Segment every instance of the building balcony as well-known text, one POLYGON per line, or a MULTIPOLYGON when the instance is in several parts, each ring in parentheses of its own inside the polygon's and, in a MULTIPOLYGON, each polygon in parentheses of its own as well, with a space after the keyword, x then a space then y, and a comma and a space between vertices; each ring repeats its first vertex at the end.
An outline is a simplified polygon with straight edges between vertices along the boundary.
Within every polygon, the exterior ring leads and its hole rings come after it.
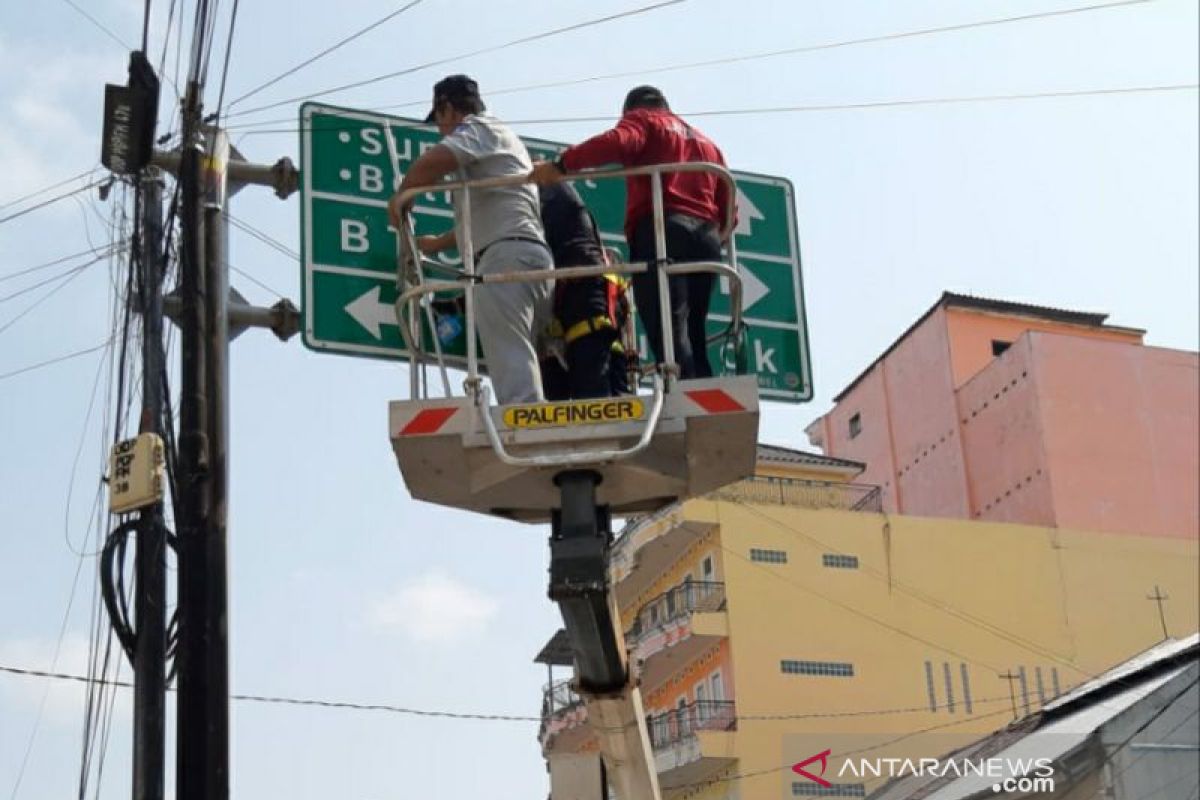
POLYGON ((645 688, 657 687, 670 675, 701 655, 728 635, 728 622, 725 610, 725 584, 718 582, 700 582, 688 581, 648 601, 639 611, 626 637, 627 644, 635 660, 641 663, 640 679, 645 688))
POLYGON ((702 781, 731 765, 734 760, 733 739, 736 728, 736 710, 733 701, 701 701, 656 715, 650 715, 647 720, 659 781, 665 787, 702 781))
POLYGON ((571 678, 555 681, 544 687, 539 738, 543 753, 578 751, 591 737, 591 731, 587 724, 587 710, 582 698, 573 690, 571 678))

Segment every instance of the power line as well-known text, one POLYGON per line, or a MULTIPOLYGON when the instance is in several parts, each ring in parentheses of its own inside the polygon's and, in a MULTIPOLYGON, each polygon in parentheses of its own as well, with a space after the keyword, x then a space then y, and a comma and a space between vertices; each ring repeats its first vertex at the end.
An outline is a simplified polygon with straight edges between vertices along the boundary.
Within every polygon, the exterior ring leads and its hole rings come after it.
POLYGON ((937 651, 952 655, 959 659, 976 665, 998 674, 1001 670, 994 665, 983 662, 900 627, 869 613, 803 585, 796 581, 774 571, 766 569, 762 565, 752 561, 738 552, 721 544, 720 547, 723 551, 776 578, 795 587, 801 591, 815 596, 852 614, 875 624, 901 636, 933 648, 937 651))
POLYGON ((145 0, 143 27, 141 48, 142 52, 148 54, 149 29, 151 17, 151 0, 145 0))
POLYGON ((662 8, 679 4, 689 0, 665 0, 656 3, 574 24, 511 40, 507 42, 428 62, 367 79, 249 109, 229 116, 241 116, 351 89, 358 88, 452 62, 505 49, 616 20, 646 13, 662 8))
MULTIPOLYGON (((706 117, 862 110, 1046 99, 1053 99, 1183 91, 1193 91, 1200 87, 1199 83, 1080 90, 1052 91, 1012 94, 926 98, 871 102, 707 110, 679 112, 682 117, 706 117)), ((615 116, 611 114, 589 116, 504 120, 510 126, 531 125, 595 123, 611 123, 615 116)), ((333 132, 350 129, 349 125, 323 125, 318 126, 252 130, 245 131, 244 135, 272 133, 321 132, 333 132)))
POLYGON ((72 282, 84 272, 87 267, 105 258, 99 257, 91 262, 57 277, 60 283, 28 306, 18 314, 0 326, 0 333, 4 332, 56 294, 72 282))
POLYGON ((50 191, 88 176, 96 170, 93 168, 84 171, 79 174, 18 198, 0 204, 0 210, 16 205, 50 191))
POLYGON ((298 64, 231 101, 229 108, 231 109, 240 102, 269 87, 349 43, 419 4, 425 0, 412 0, 407 4, 385 16, 298 64))
POLYGON ((239 0, 234 0, 234 4, 232 9, 220 86, 216 111, 216 116, 219 118, 224 102, 224 97, 229 68, 234 33, 239 5, 239 0))
POLYGON ((279 298, 284 298, 284 295, 247 272, 229 263, 229 268, 258 286, 279 298))
POLYGON ((133 50, 133 48, 116 35, 107 27, 101 23, 94 17, 78 5, 72 0, 62 0, 79 13, 110 38, 122 46, 125 50, 133 50))
MULTIPOLYGON (((814 44, 776 50, 655 67, 617 72, 538 84, 531 84, 488 91, 488 97, 551 88, 558 88, 619 78, 634 77, 711 66, 717 66, 854 46, 877 43, 1026 21, 1042 18, 1061 16, 1151 2, 1156 0, 1121 0, 1121 2, 1085 6, 1054 11, 982 20, 966 23, 814 44)), ((375 110, 407 107, 427 103, 427 98, 381 107, 375 110)), ((292 121, 289 119, 249 124, 278 124, 292 121)))
POLYGON ((1 224, 20 217, 39 209, 73 196, 106 182, 109 179, 99 179, 60 195, 5 217, 0 217, 0 224, 1 224))
POLYGON ((227 217, 233 225, 254 238, 283 254, 293 259, 299 260, 300 254, 290 248, 278 240, 274 238, 257 228, 227 213, 227 217))
POLYGON ((105 257, 101 256, 80 266, 76 266, 64 272, 43 280, 5 296, 0 296, 0 304, 25 294, 47 284, 52 283, 77 272, 84 269, 92 263, 105 257))
POLYGON ((111 251, 101 248, 91 248, 30 267, 0 276, 0 283, 13 279, 57 265, 86 255, 107 256, 129 243, 127 241, 117 242, 111 251))
MULTIPOLYGON (((917 589, 896 580, 878 570, 866 566, 862 571, 871 577, 881 581, 907 595, 960 621, 971 625, 1032 653, 1057 662, 1089 677, 1097 677, 1069 659, 1038 645, 1034 642, 974 615, 931 597, 917 589)), ((825 542, 793 525, 788 524, 744 501, 732 500, 748 512, 806 541, 812 548, 821 552, 831 552, 844 555, 837 547, 825 542)))
POLYGON ((99 344, 89 348, 81 350, 24 367, 5 373, 0 373, 0 380, 8 378, 55 364, 97 351, 106 347, 110 344, 111 340, 106 340, 99 344))
MULTIPOLYGON (((231 699, 245 702, 358 711, 376 711, 403 715, 467 720, 517 722, 541 722, 542 716, 483 713, 468 713, 414 708, 381 703, 361 703, 305 698, 251 694, 234 694, 231 699)), ((737 715, 737 721, 767 721, 809 719, 824 719, 861 716, 881 716, 931 711, 927 705, 922 707, 854 710, 787 715, 737 715)), ((102 681, 84 676, 57 672, 0 665, 0 671, 17 675, 83 683, 100 683, 121 688, 132 688, 132 683, 117 681, 102 681)), ((1008 697, 980 699, 977 703, 1007 702, 1008 697)), ((974 719, 986 718, 993 715, 973 715, 974 719)))

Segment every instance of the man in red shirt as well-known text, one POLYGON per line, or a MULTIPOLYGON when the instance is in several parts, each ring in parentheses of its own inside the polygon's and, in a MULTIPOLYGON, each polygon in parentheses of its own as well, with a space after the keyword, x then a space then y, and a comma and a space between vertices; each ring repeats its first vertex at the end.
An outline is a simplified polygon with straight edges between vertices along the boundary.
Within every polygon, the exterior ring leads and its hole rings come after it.
MULTIPOLYGON (((620 163, 624 167, 687 162, 713 162, 724 166, 723 154, 707 137, 671 112, 663 93, 653 86, 640 86, 627 93, 622 118, 614 128, 564 151, 556 161, 535 164, 532 178, 543 185, 559 181, 568 173, 587 168, 620 163)), ((675 262, 720 261, 722 245, 718 234, 730 201, 728 185, 717 176, 704 173, 664 173, 663 182, 667 259, 675 262)), ((713 375, 707 355, 705 322, 709 308, 714 276, 711 272, 669 278, 675 354, 682 378, 704 378, 713 375)), ((632 262, 655 262, 655 241, 650 177, 628 178, 625 232, 632 262)), ((662 333, 656 271, 633 275, 635 301, 657 362, 663 363, 662 333)))

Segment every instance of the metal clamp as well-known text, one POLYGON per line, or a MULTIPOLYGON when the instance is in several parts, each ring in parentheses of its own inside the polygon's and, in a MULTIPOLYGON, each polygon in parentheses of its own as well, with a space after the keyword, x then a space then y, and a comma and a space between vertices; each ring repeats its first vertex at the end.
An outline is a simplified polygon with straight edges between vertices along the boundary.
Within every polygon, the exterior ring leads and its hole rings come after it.
POLYGON ((656 374, 653 379, 653 396, 650 414, 638 442, 628 448, 586 451, 572 453, 517 456, 509 453, 503 443, 490 412, 488 387, 481 387, 475 397, 475 408, 483 420, 486 433, 490 443, 498 458, 505 464, 516 467, 567 467, 591 465, 622 460, 638 454, 649 446, 658 425, 664 402, 664 393, 662 377, 656 374))

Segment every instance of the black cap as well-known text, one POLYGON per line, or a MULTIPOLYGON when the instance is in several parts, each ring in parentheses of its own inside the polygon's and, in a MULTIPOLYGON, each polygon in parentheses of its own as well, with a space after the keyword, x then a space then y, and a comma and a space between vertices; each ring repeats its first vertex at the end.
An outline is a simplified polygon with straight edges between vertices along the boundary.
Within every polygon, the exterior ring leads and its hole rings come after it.
POLYGON ((654 86, 644 85, 633 88, 627 95, 623 107, 623 114, 635 108, 669 108, 666 98, 660 90, 654 86))
POLYGON ((463 74, 458 74, 445 77, 434 85, 432 108, 424 121, 429 124, 434 121, 437 109, 444 103, 450 101, 475 100, 480 110, 484 108, 476 81, 463 74))

